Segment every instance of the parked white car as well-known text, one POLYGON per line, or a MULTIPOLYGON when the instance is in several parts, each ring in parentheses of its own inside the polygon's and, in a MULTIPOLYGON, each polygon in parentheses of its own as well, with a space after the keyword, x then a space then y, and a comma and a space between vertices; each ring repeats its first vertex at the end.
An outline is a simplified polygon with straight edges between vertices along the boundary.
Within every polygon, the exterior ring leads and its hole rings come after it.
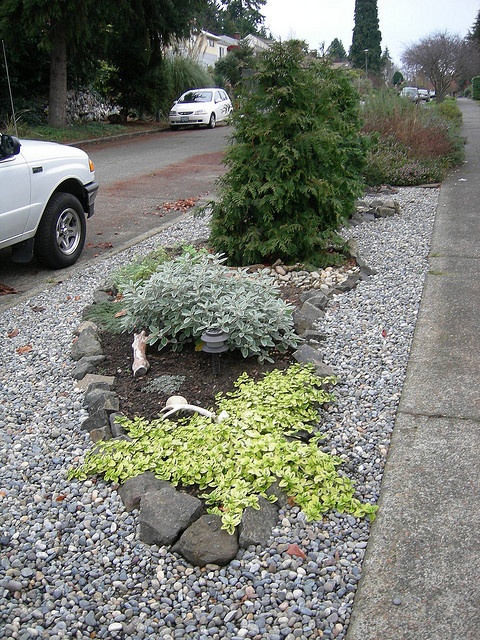
POLYGON ((217 88, 202 88, 188 90, 174 103, 169 113, 169 121, 171 129, 176 129, 181 126, 196 126, 203 125, 213 129, 218 122, 226 120, 232 111, 232 104, 228 95, 223 89, 217 88))
POLYGON ((56 269, 70 266, 77 261, 83 249, 86 236, 86 218, 93 216, 98 185, 95 181, 94 165, 84 151, 73 147, 44 141, 20 140, 12 136, 2 134, 0 140, 0 249, 12 246, 12 259, 17 262, 29 262, 34 255, 43 266, 56 269))

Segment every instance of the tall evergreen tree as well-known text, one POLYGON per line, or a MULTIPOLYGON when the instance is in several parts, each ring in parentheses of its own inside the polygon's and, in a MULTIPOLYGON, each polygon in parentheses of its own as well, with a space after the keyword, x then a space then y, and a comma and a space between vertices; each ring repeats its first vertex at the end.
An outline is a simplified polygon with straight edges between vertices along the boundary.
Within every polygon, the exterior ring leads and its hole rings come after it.
POLYGON ((198 26, 210 32, 232 36, 238 32, 242 38, 250 34, 264 35, 264 17, 261 13, 262 6, 266 4, 266 0, 208 0, 208 5, 207 9, 198 19, 198 26))
POLYGON ((378 75, 382 68, 381 34, 379 27, 377 0, 355 0, 354 24, 352 44, 349 58, 356 68, 365 68, 367 65, 372 74, 378 75))
POLYGON ((476 19, 471 29, 468 34, 467 40, 475 44, 480 49, 480 11, 478 11, 476 19))
POLYGON ((94 0, 85 0, 79 4, 76 0, 52 0, 47 3, 42 0, 32 0, 28 3, 21 0, 11 0, 0 4, 0 31, 3 38, 13 47, 25 38, 36 45, 36 56, 45 57, 49 60, 49 123, 53 126, 61 126, 65 124, 67 81, 67 55, 81 55, 85 52, 86 43, 94 38, 106 20, 105 5, 94 0))
POLYGON ((107 54, 108 62, 116 69, 110 79, 110 87, 117 103, 122 106, 122 114, 126 117, 129 110, 138 109, 152 114, 160 107, 162 88, 165 82, 163 62, 163 47, 167 45, 175 38, 184 38, 190 34, 195 16, 205 8, 206 0, 183 0, 179 4, 166 0, 124 0, 127 9, 122 12, 117 11, 111 22, 111 27, 108 39, 107 54))
POLYGON ((327 50, 326 54, 328 58, 335 62, 340 62, 346 59, 347 55, 343 45, 342 41, 337 38, 335 38, 331 43, 327 50))
POLYGON ((162 60, 162 46, 168 44, 173 37, 182 37, 190 34, 193 18, 206 6, 207 0, 183 0, 180 4, 168 0, 84 0, 80 2, 75 0, 5 0, 0 5, 0 35, 11 47, 28 38, 30 43, 35 43, 36 54, 48 60, 50 69, 49 88, 49 123, 53 126, 64 126, 66 117, 67 67, 69 60, 80 60, 94 50, 115 67, 118 78, 116 89, 122 105, 128 108, 138 99, 151 104, 152 96, 147 94, 153 87, 157 88, 162 60), (107 52, 105 41, 108 36, 109 43, 107 52))

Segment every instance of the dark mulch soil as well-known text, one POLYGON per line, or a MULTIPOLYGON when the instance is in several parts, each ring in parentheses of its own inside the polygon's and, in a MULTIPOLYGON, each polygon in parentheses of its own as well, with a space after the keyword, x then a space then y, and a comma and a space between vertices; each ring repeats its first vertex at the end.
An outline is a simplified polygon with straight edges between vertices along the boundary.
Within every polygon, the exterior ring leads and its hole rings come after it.
MULTIPOLYGON (((189 403, 209 409, 215 408, 215 396, 220 392, 227 392, 234 389, 234 383, 244 371, 255 380, 259 379, 263 374, 274 369, 284 369, 294 362, 291 353, 282 354, 277 351, 271 353, 274 363, 259 363, 257 358, 244 358, 239 351, 229 351, 219 355, 220 372, 214 369, 211 354, 195 351, 193 344, 187 346, 180 352, 174 352, 167 348, 158 351, 155 346, 148 347, 147 356, 150 366, 147 375, 141 378, 133 378, 132 369, 132 335, 118 335, 103 333, 101 337, 102 345, 106 360, 98 369, 98 373, 115 376, 115 393, 119 396, 121 412, 129 417, 140 416, 150 419, 156 418, 170 396, 175 395, 183 396, 189 403), (170 387, 165 390, 148 390, 153 381, 163 376, 160 380, 168 383, 170 387)), ((282 290, 282 298, 297 306, 301 305, 300 296, 302 292, 294 287, 282 290)))

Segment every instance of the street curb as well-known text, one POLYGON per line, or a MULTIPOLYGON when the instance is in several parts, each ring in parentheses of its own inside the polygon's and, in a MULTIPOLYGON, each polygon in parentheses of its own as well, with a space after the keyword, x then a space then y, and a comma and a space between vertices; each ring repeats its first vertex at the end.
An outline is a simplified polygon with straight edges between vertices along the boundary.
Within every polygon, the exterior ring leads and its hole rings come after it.
POLYGON ((65 143, 68 146, 76 147, 100 144, 104 142, 109 142, 148 135, 162 132, 169 129, 169 125, 159 125, 159 127, 131 132, 96 138, 76 141, 65 143))

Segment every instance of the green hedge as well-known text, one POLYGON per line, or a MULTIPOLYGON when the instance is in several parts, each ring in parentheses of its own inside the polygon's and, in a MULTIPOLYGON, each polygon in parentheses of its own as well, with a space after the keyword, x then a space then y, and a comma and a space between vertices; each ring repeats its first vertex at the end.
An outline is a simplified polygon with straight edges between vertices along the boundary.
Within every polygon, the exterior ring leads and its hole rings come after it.
POLYGON ((476 76, 472 78, 472 98, 476 100, 480 100, 480 76, 476 76))

